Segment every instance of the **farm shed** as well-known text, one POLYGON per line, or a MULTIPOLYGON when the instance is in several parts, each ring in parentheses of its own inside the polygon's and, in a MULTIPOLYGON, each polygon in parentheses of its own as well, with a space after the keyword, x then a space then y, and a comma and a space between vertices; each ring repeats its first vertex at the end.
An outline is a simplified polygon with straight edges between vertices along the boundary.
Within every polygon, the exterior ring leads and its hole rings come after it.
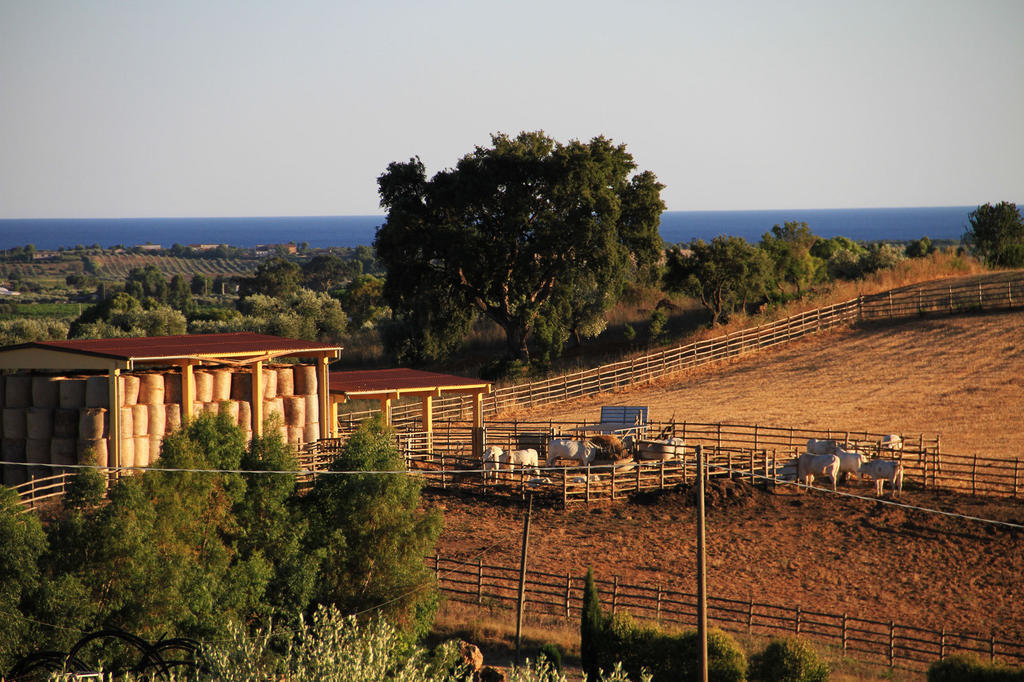
MULTIPOLYGON (((341 347, 313 342, 251 333, 214 334, 35 342, 0 348, 0 369, 15 371, 0 379, 2 462, 73 464, 86 449, 93 449, 104 466, 146 466, 158 453, 162 435, 196 413, 225 411, 248 433, 262 434, 264 417, 275 411, 282 416, 282 436, 296 445, 335 435, 335 424, 319 416, 331 414, 328 386, 328 362, 340 356, 341 347), (272 363, 291 358, 315 361, 311 364, 272 363)), ((5 467, 4 483, 20 482, 14 467, 5 467)), ((40 476, 49 473, 41 467, 29 475, 40 476)))
POLYGON ((483 395, 490 392, 492 386, 489 382, 452 375, 400 368, 394 369, 330 372, 331 416, 332 425, 338 424, 338 405, 348 400, 378 400, 384 420, 389 426, 392 422, 392 404, 402 397, 419 397, 421 401, 421 418, 422 430, 428 434, 433 431, 433 398, 445 395, 472 395, 474 452, 479 452, 482 447, 481 433, 483 425, 483 395))

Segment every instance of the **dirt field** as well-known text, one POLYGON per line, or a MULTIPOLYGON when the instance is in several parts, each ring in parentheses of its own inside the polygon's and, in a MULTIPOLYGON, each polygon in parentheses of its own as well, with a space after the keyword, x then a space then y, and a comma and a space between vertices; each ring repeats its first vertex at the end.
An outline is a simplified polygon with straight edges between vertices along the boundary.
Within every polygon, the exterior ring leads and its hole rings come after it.
MULTIPOLYGON (((595 419, 602 404, 649 405, 651 420, 676 420, 939 434, 945 451, 1013 456, 1024 455, 1024 317, 1015 314, 915 321, 907 325, 874 327, 838 333, 684 375, 664 383, 516 414, 520 418, 595 419)), ((1024 641, 1024 531, 961 519, 819 494, 770 493, 740 484, 731 496, 717 495, 708 511, 709 591, 721 596, 781 603, 926 627, 1024 641)), ((695 526, 692 499, 682 492, 642 500, 588 508, 534 510, 530 565, 554 572, 594 570, 601 577, 690 589, 694 582, 695 526)), ((517 566, 523 513, 517 503, 497 504, 472 498, 431 497, 429 503, 443 506, 446 520, 440 551, 443 555, 517 566)), ((904 501, 924 507, 1024 525, 1024 503, 923 492, 906 493, 904 501)), ((866 493, 868 486, 854 484, 852 491, 866 493)))

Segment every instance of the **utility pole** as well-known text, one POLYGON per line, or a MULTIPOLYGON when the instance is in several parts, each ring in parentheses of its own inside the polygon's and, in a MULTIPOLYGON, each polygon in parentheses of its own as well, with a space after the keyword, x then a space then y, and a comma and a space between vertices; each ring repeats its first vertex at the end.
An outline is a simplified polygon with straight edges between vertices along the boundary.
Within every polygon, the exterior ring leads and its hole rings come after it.
POLYGON ((519 583, 517 605, 516 644, 516 665, 521 665, 521 638, 523 614, 525 603, 525 592, 526 570, 528 550, 528 541, 532 511, 533 492, 527 494, 527 512, 524 519, 519 583))
POLYGON ((705 465, 702 445, 696 445, 697 470, 697 574, 697 623, 699 672, 698 679, 702 682, 708 682, 707 609, 706 563, 705 528, 705 465))

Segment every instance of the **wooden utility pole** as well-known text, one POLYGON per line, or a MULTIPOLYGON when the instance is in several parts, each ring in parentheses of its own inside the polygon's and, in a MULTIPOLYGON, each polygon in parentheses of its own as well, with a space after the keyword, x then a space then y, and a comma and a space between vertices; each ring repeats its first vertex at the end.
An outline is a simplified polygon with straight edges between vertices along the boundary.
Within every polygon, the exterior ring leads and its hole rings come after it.
POLYGON ((697 471, 696 481, 697 485, 697 619, 699 672, 698 679, 703 682, 708 682, 707 624, 706 552, 705 539, 705 465, 702 445, 696 445, 697 471))
POLYGON ((528 541, 532 511, 533 493, 527 493, 527 511, 524 520, 519 583, 517 605, 516 644, 516 665, 521 665, 521 637, 523 613, 525 604, 525 592, 526 570, 528 550, 528 541))

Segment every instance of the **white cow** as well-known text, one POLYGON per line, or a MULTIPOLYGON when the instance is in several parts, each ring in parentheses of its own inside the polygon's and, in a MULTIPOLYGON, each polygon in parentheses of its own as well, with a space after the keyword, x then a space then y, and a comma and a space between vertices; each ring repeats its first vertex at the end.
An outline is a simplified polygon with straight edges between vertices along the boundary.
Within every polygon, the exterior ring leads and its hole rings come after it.
POLYGON ((902 451, 904 445, 902 437, 897 434, 884 435, 881 440, 880 445, 880 449, 884 451, 895 452, 902 451))
POLYGON ((684 449, 686 444, 684 438, 674 437, 665 440, 655 441, 649 441, 656 446, 651 448, 649 445, 642 445, 639 452, 639 459, 644 460, 666 461, 684 458, 684 449), (670 446, 672 447, 655 447, 658 445, 670 446))
POLYGON ((482 455, 482 469, 485 471, 483 475, 485 480, 496 480, 498 474, 508 462, 508 455, 503 451, 501 447, 495 445, 491 445, 484 448, 482 455))
POLYGON ((806 453, 819 455, 828 454, 835 454, 838 447, 837 441, 833 439, 818 439, 812 438, 807 441, 806 453))
POLYGON ((586 465, 592 462, 598 450, 596 446, 586 441, 567 439, 550 439, 548 443, 546 465, 550 467, 559 459, 577 460, 582 465, 586 465))
POLYGON ((882 496, 885 482, 888 481, 893 490, 893 497, 901 495, 904 472, 902 464, 896 460, 877 459, 866 462, 861 468, 861 473, 868 475, 874 480, 876 487, 876 496, 882 496))
POLYGON ((840 458, 840 473, 845 481, 848 475, 852 475, 856 479, 861 472, 862 467, 868 460, 866 454, 856 451, 847 451, 838 446, 834 454, 840 458))
POLYGON ((539 473, 539 459, 537 451, 532 448, 518 450, 514 450, 507 453, 508 459, 507 464, 508 470, 514 472, 516 468, 532 470, 535 473, 539 473))
POLYGON ((835 491, 840 467, 840 458, 833 454, 822 454, 804 453, 799 456, 797 463, 797 481, 810 487, 814 478, 820 476, 827 476, 832 481, 832 490, 835 491))

